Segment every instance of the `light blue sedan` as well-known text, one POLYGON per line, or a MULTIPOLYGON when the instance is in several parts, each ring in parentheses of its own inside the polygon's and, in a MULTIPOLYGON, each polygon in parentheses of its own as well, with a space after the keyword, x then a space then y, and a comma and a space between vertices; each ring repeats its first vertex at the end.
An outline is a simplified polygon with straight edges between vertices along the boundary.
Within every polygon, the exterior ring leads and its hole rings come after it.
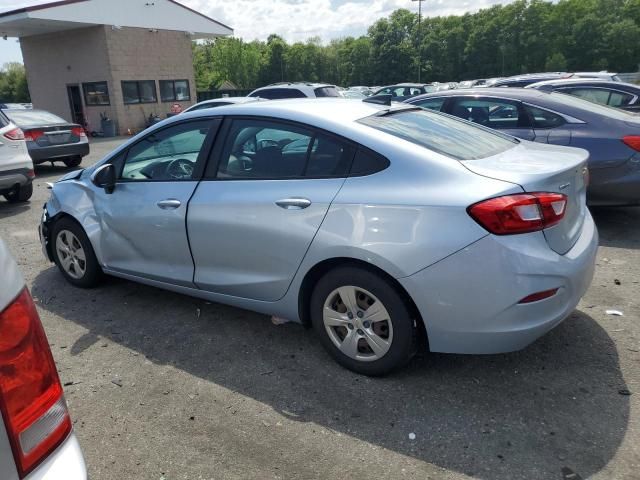
POLYGON ((67 175, 53 186, 51 197, 45 206, 40 231, 46 257, 57 264, 66 280, 80 287, 94 287, 104 273, 213 301, 274 315, 313 326, 326 350, 343 366, 366 375, 380 375, 406 363, 420 346, 436 352, 491 353, 520 350, 570 315, 592 280, 598 233, 585 204, 587 152, 579 149, 521 141, 446 115, 373 97, 365 101, 334 99, 258 102, 193 112, 168 119, 134 137, 91 168, 67 175))

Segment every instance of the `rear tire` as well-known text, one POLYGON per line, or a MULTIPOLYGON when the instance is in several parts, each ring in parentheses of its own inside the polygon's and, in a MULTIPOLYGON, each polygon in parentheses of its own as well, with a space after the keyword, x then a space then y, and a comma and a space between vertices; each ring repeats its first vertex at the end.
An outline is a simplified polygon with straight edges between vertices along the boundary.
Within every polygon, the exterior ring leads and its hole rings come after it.
POLYGON ((75 286, 83 288, 92 288, 99 284, 104 275, 98 262, 91 244, 82 227, 70 218, 62 218, 54 223, 51 235, 53 256, 56 264, 67 281, 75 286))
POLYGON ((29 184, 18 187, 9 193, 4 195, 7 201, 11 203, 15 203, 24 202, 28 201, 31 197, 33 193, 33 184, 29 182, 29 184))
POLYGON ((330 271, 318 281, 313 291, 310 304, 312 324, 320 338, 322 345, 335 360, 344 367, 361 374, 373 376, 383 375, 406 364, 415 352, 417 332, 414 321, 403 298, 392 283, 380 275, 365 269, 353 266, 344 266, 330 271))
POLYGON ((77 167, 81 164, 82 158, 81 156, 75 156, 77 157, 73 157, 65 158, 63 161, 66 166, 66 167, 71 168, 77 167))

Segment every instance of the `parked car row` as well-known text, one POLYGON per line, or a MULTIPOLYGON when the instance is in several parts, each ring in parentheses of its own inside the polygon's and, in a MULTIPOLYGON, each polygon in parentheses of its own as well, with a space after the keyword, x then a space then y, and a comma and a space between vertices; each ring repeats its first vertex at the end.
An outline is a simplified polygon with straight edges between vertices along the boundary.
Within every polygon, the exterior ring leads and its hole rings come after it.
POLYGON ((625 111, 600 105, 577 97, 543 89, 503 88, 478 88, 428 94, 408 99, 408 103, 444 113, 529 141, 583 148, 589 152, 590 185, 588 190, 589 204, 594 205, 634 205, 640 203, 640 117, 625 111))

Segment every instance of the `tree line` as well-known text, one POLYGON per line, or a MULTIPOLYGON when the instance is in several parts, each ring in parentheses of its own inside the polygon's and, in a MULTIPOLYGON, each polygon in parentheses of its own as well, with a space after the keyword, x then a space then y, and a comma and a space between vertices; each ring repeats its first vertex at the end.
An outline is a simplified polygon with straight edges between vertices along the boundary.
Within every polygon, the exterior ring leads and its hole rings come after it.
POLYGON ((419 25, 417 13, 401 8, 370 26, 366 35, 332 40, 326 46, 317 38, 311 38, 305 42, 288 43, 275 33, 263 41, 246 42, 238 38, 220 38, 201 44, 194 44, 194 63, 198 90, 211 90, 227 79, 243 90, 281 81, 321 81, 341 85, 378 85, 417 80, 419 64, 422 81, 455 81, 545 71, 571 71, 608 70, 622 72, 637 71, 640 60, 640 0, 561 0, 556 3, 543 0, 519 0, 503 6, 499 5, 461 16, 424 17, 419 25))

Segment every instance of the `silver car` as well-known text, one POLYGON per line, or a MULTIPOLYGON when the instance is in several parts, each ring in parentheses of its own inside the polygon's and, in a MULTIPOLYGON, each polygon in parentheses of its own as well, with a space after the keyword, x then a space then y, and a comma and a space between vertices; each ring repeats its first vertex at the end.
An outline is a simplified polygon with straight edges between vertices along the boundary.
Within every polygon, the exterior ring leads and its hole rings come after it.
POLYGON ((583 150, 521 141, 443 114, 373 98, 369 100, 293 100, 236 105, 180 115, 139 134, 89 169, 68 175, 55 184, 42 216, 40 232, 46 257, 57 264, 66 280, 79 287, 92 287, 107 274, 312 325, 327 351, 343 366, 368 375, 382 374, 407 362, 418 347, 428 346, 432 352, 479 353, 509 352, 524 347, 568 317, 591 282, 598 239, 596 228, 585 203, 587 153, 583 150))
POLYGON ((3 480, 85 480, 87 476, 83 456, 74 433, 54 361, 35 306, 15 263, 2 240, 0 240, 0 271, 2 275, 2 287, 0 291, 0 476, 3 480))

